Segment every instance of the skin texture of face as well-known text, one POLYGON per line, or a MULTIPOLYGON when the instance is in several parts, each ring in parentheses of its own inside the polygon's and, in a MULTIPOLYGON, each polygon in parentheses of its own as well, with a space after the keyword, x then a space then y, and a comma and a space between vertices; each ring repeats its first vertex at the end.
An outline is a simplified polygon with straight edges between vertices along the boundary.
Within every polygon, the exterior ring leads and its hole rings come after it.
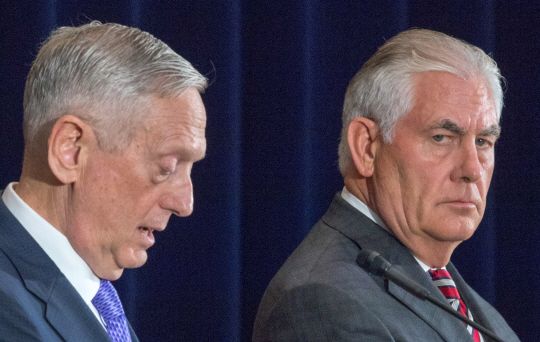
POLYGON ((399 239, 421 260, 432 267, 446 266, 452 252, 459 243, 471 237, 482 219, 486 203, 486 198, 494 167, 494 145, 500 132, 494 104, 489 87, 483 78, 477 78, 467 81, 449 73, 432 71, 420 73, 415 79, 415 94, 411 111, 396 123, 394 140, 389 144, 381 142, 379 136, 374 161, 373 176, 366 181, 370 195, 369 203, 399 239))
POLYGON ((89 150, 78 181, 74 182, 70 201, 71 205, 67 207, 65 234, 76 251, 86 261, 97 276, 113 280, 120 277, 124 268, 141 267, 147 260, 146 250, 154 244, 154 232, 164 230, 171 215, 189 216, 193 209, 193 195, 190 175, 193 164, 204 157, 206 148, 205 130, 206 122, 205 109, 197 89, 189 88, 176 98, 159 98, 152 95, 149 100, 149 113, 141 128, 137 131, 130 145, 121 153, 107 153, 96 148, 89 150))

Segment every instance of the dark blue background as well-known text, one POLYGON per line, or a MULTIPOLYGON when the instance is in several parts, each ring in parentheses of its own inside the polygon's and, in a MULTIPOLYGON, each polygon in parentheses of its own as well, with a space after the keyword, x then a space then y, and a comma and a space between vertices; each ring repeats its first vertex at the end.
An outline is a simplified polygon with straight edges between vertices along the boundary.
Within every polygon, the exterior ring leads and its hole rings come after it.
POLYGON ((203 98, 208 111, 208 157, 194 168, 195 212, 188 219, 172 219, 167 230, 157 235, 157 245, 150 249, 148 263, 138 270, 127 270, 117 284, 129 318, 142 341, 248 341, 258 303, 271 277, 326 209, 333 196, 343 186, 337 167, 337 152, 343 96, 349 80, 385 40, 410 26, 437 30, 468 41, 491 53, 507 80, 501 138, 497 146, 497 160, 486 215, 476 235, 457 249, 453 259, 467 281, 502 313, 523 341, 540 341, 540 297, 539 261, 540 171, 539 109, 540 93, 540 3, 536 1, 445 0, 377 1, 358 0, 340 1, 305 0, 241 1, 62 0, 0 1, 0 188, 19 178, 23 149, 22 126, 22 100, 25 77, 40 44, 56 26, 83 24, 93 19, 139 27, 163 40, 213 81, 203 98))

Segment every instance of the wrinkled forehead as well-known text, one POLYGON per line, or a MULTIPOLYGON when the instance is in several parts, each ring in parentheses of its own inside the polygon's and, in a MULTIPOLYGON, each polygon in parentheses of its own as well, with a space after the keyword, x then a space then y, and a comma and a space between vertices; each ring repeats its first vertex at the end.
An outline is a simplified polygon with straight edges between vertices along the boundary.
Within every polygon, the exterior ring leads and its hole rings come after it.
POLYGON ((172 127, 176 125, 185 125, 200 129, 206 128, 206 111, 199 92, 194 88, 188 88, 177 96, 163 97, 159 97, 156 95, 149 95, 145 100, 145 112, 146 112, 144 125, 147 127, 152 126, 162 126, 163 128, 172 127))
POLYGON ((412 76, 413 94, 416 99, 427 94, 432 96, 437 95, 440 97, 466 95, 489 98, 491 102, 495 101, 488 81, 484 76, 479 75, 471 77, 465 77, 445 71, 440 71, 432 70, 418 73, 412 76))
POLYGON ((411 109, 407 115, 409 120, 415 120, 417 124, 445 120, 453 121, 461 126, 468 126, 474 122, 477 125, 488 127, 498 123, 497 113, 494 100, 488 82, 482 77, 477 77, 467 80, 448 72, 428 71, 416 75, 414 79, 414 88, 411 109))
POLYGON ((146 118, 141 126, 141 130, 150 144, 161 144, 165 141, 172 140, 190 141, 194 139, 200 140, 205 139, 206 117, 206 113, 204 105, 198 91, 194 89, 189 88, 179 96, 173 97, 161 98, 154 96, 148 99, 148 112, 146 118))

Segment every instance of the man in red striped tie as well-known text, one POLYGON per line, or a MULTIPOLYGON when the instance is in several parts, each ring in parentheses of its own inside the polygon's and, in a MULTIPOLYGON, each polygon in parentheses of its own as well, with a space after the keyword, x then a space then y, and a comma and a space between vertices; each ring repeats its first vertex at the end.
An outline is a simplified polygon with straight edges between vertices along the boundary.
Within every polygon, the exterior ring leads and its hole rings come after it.
POLYGON ((395 284, 367 272, 355 263, 360 248, 376 251, 401 271, 465 316, 489 329, 502 340, 514 342, 520 340, 496 310, 467 285, 450 261, 454 249, 474 233, 484 214, 486 198, 494 167, 495 145, 500 133, 499 121, 502 105, 501 75, 494 61, 479 48, 441 33, 416 29, 403 32, 386 42, 364 65, 350 83, 345 97, 342 137, 339 149, 339 164, 345 187, 336 196, 330 208, 275 276, 265 293, 258 311, 253 337, 254 341, 412 341, 439 342, 488 341, 487 337, 437 307, 410 294, 395 284))

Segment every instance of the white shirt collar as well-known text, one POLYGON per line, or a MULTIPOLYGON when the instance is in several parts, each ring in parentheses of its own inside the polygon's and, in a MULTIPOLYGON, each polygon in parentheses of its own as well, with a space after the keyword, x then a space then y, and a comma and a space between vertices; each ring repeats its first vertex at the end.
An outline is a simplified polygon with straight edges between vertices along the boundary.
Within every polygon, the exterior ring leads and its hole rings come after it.
POLYGON ((99 314, 91 301, 98 291, 100 284, 100 280, 92 271, 86 262, 78 255, 69 242, 66 236, 64 235, 38 214, 20 198, 12 187, 18 183, 10 183, 4 191, 2 198, 6 206, 10 211, 63 273, 100 321, 101 321, 99 314))
MULTIPOLYGON (((344 187, 341 193, 342 198, 356 209, 369 218, 385 230, 390 232, 389 228, 387 227, 379 216, 364 203, 359 199, 351 193, 344 187)), ((415 256, 413 256, 425 272, 426 272, 433 268, 429 267, 423 262, 415 256)), ((446 270, 446 267, 441 268, 446 270)))
POLYGON ((422 268, 425 271, 423 272, 427 272, 432 268, 427 265, 415 256, 413 254, 413 256, 422 268))

